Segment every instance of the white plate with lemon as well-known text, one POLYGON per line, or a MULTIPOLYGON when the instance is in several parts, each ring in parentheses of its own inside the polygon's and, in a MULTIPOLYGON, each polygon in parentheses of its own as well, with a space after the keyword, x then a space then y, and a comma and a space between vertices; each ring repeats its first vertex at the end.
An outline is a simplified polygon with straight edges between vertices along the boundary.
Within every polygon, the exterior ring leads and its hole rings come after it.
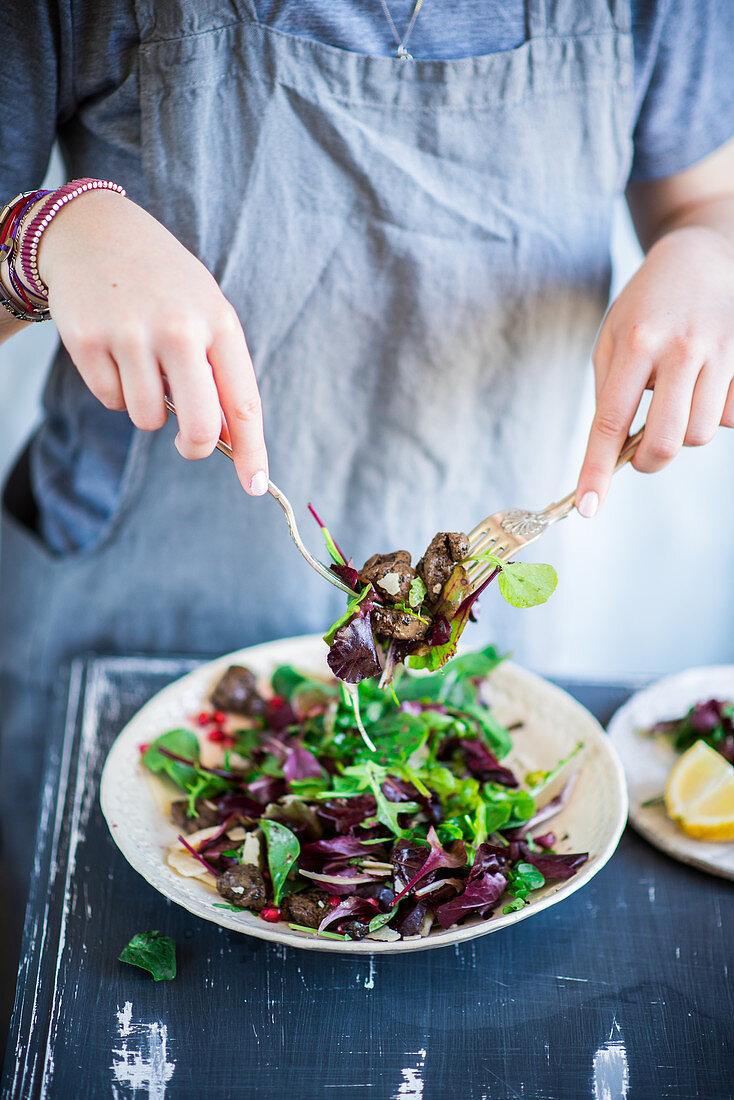
POLYGON ((734 879, 734 767, 718 752, 699 740, 683 754, 675 750, 669 737, 648 732, 657 722, 682 718, 694 704, 711 699, 734 700, 734 665, 692 669, 663 679, 636 693, 614 716, 607 731, 623 763, 629 790, 629 820, 638 832, 659 848, 675 858, 720 876, 734 879))

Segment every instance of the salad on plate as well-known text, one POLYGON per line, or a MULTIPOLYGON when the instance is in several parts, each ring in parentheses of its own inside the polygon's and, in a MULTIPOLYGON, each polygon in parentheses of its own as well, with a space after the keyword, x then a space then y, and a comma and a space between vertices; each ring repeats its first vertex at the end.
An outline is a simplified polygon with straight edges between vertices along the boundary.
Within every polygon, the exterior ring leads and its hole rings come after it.
POLYGON ((304 934, 343 940, 424 937, 467 921, 521 909, 542 885, 572 877, 588 858, 586 852, 567 852, 551 821, 569 800, 584 748, 581 744, 548 771, 529 772, 509 763, 513 731, 498 721, 489 704, 488 676, 503 658, 492 648, 451 659, 441 673, 416 673, 396 666, 391 692, 382 691, 376 679, 364 678, 357 687, 361 732, 352 702, 338 681, 320 679, 283 664, 264 682, 243 666, 231 666, 212 688, 206 707, 184 727, 166 732, 141 749, 144 769, 176 785, 170 813, 180 832, 165 855, 170 868, 209 887, 213 906, 253 912, 266 922, 283 923, 304 934))

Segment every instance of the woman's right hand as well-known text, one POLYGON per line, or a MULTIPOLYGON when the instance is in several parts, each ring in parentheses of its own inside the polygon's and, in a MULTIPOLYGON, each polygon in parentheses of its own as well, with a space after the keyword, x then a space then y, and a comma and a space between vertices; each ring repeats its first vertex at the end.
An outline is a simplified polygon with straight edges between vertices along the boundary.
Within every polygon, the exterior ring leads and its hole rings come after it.
POLYGON ((175 442, 181 455, 189 459, 205 458, 212 452, 224 426, 230 439, 239 479, 247 492, 258 497, 268 490, 268 461, 263 432, 261 403, 253 367, 238 316, 207 269, 168 230, 135 203, 111 191, 93 191, 79 196, 61 210, 42 235, 38 256, 39 274, 49 289, 49 306, 63 343, 89 389, 109 409, 126 410, 134 424, 142 430, 157 430, 167 421, 162 374, 167 377, 180 426, 175 442))

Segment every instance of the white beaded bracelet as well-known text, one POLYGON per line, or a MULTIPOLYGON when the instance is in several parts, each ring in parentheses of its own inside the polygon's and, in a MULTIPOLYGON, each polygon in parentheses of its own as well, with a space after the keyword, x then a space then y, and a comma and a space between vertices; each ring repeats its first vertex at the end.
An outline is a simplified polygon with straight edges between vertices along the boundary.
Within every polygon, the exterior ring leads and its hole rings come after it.
POLYGON ((38 274, 37 257, 41 237, 53 219, 66 204, 86 192, 94 190, 110 190, 123 196, 127 193, 123 187, 110 181, 87 178, 75 180, 52 192, 47 201, 33 218, 28 227, 23 233, 18 259, 20 271, 24 279, 41 297, 48 298, 48 289, 38 274))

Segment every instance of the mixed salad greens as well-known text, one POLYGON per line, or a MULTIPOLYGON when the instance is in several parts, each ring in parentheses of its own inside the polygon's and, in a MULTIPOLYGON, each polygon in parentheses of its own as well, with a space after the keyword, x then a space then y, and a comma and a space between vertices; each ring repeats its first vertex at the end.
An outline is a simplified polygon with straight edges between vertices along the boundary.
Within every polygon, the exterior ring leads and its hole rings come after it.
POLYGON ((198 876, 217 888, 219 907, 251 910, 268 922, 284 921, 297 930, 341 940, 427 936, 433 928, 450 928, 464 920, 523 908, 531 892, 548 882, 569 878, 587 861, 587 853, 559 853, 555 833, 538 828, 562 808, 571 791, 581 745, 550 771, 517 776, 503 761, 512 747, 511 730, 501 724, 487 705, 487 676, 503 658, 492 647, 451 660, 442 672, 418 676, 396 668, 392 694, 384 692, 374 680, 364 679, 356 690, 368 744, 359 733, 354 709, 341 684, 308 677, 288 665, 277 668, 262 693, 253 672, 238 665, 230 668, 211 692, 211 706, 192 720, 191 727, 169 731, 142 749, 144 766, 171 779, 184 793, 170 809, 181 834, 168 854, 168 863, 182 874, 198 876))
POLYGON ((337 678, 351 685, 379 675, 382 688, 390 684, 397 667, 404 663, 415 669, 439 670, 456 652, 458 640, 474 613, 477 599, 495 577, 501 594, 513 606, 524 608, 546 602, 557 586, 557 575, 552 565, 506 562, 488 552, 470 556, 469 538, 462 532, 438 532, 414 568, 408 550, 372 555, 359 570, 347 558, 310 504, 312 514, 321 528, 331 560, 330 569, 355 593, 345 612, 323 636, 329 646, 328 665, 337 678), (477 560, 490 563, 493 571, 477 590, 472 592, 466 567, 477 560))
POLYGON ((734 702, 715 699, 709 699, 695 703, 682 717, 660 721, 648 728, 647 733, 655 735, 661 735, 670 740, 674 749, 682 753, 686 751, 698 740, 703 740, 707 745, 721 754, 730 764, 734 765, 734 702))

